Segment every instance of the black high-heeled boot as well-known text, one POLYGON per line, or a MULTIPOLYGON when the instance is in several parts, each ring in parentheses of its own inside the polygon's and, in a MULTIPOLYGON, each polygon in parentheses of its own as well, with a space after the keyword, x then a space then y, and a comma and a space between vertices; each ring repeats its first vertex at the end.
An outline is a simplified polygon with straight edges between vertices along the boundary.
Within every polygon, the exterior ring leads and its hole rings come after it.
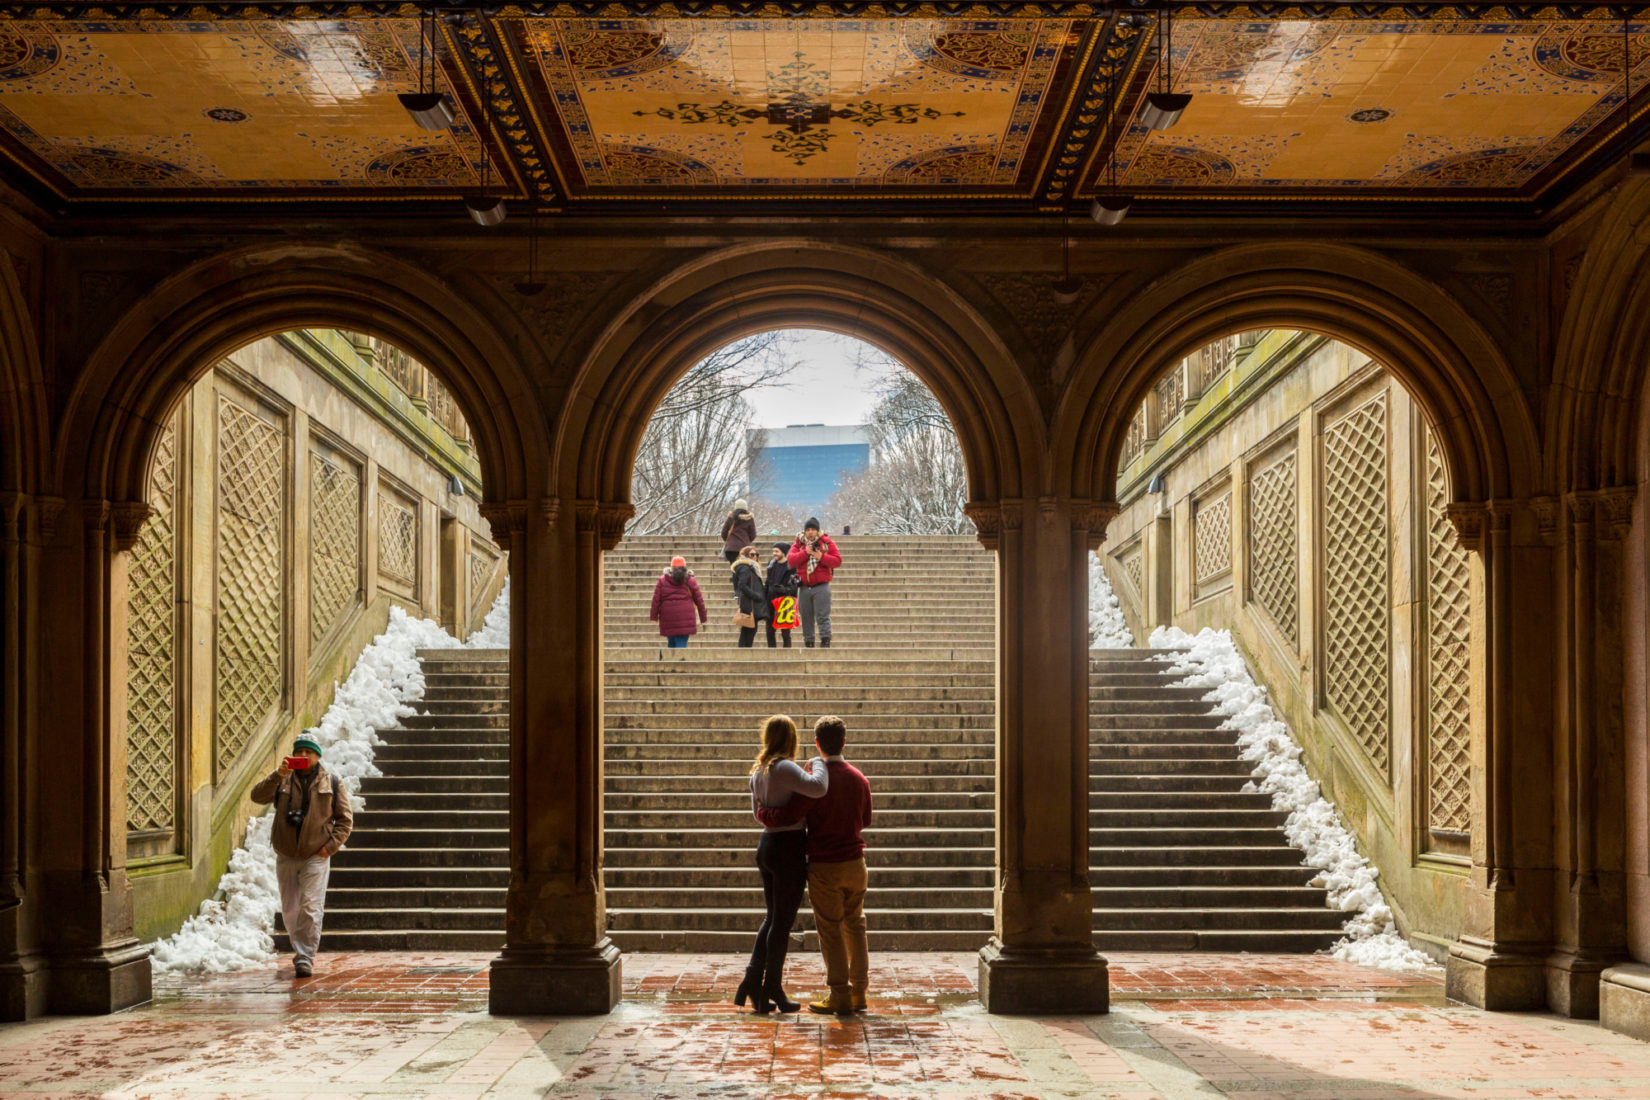
POLYGON ((788 998, 782 987, 776 985, 763 987, 762 994, 764 1003, 771 1000, 773 1009, 783 1013, 794 1013, 800 1011, 802 1005, 788 998))
POLYGON ((747 998, 760 999, 763 973, 760 968, 748 967, 743 980, 738 987, 733 999, 736 1006, 743 1007, 747 998))

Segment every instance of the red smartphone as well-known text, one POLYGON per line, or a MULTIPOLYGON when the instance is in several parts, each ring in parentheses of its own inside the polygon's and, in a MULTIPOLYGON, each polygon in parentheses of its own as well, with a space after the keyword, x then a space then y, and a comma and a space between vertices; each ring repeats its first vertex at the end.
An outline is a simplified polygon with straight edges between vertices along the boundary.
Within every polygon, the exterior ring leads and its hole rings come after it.
POLYGON ((308 770, 310 766, 310 762, 307 757, 295 756, 289 756, 284 758, 284 764, 291 770, 308 770))

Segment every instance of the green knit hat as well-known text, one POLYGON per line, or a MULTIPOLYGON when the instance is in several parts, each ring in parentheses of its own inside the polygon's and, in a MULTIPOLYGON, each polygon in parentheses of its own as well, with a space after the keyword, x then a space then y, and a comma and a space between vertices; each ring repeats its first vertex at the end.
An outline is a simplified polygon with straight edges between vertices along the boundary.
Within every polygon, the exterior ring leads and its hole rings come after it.
POLYGON ((312 729, 306 729, 295 740, 293 746, 293 753, 306 749, 314 751, 318 756, 323 754, 321 747, 314 735, 316 731, 312 729))

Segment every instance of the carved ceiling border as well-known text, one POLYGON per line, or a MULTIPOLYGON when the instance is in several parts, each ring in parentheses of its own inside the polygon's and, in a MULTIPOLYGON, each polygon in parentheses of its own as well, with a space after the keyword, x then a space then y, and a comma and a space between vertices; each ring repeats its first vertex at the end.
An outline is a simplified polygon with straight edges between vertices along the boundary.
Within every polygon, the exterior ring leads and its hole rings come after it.
MULTIPOLYGON (((1384 3, 1361 0, 1316 0, 1310 3, 1222 0, 1036 0, 945 0, 941 2, 875 2, 871 0, 567 0, 501 4, 486 0, 443 0, 443 11, 503 18, 611 19, 628 17, 687 18, 991 18, 996 19, 1103 18, 1122 13, 1155 13, 1166 8, 1186 16, 1243 20, 1448 20, 1459 21, 1620 20, 1612 6, 1583 3, 1459 3, 1437 0, 1428 2, 1384 3)), ((331 20, 358 18, 416 18, 421 7, 404 0, 315 0, 195 0, 189 3, 46 2, 0 6, 0 20, 180 21, 331 20)))

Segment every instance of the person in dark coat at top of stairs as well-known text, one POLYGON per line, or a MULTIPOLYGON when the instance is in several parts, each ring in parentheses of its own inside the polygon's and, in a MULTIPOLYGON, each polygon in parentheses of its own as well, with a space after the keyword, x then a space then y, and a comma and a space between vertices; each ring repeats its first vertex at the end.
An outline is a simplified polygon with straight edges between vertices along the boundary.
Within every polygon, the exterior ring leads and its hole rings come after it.
POLYGON ((694 575, 687 567, 684 557, 672 557, 670 566, 657 581, 651 603, 650 619, 658 624, 660 634, 665 637, 669 648, 687 648, 689 637, 697 632, 698 626, 707 622, 706 605, 694 575))
POLYGON ((721 536, 724 541, 724 556, 731 565, 744 548, 754 542, 757 536, 757 529, 753 515, 749 512, 747 503, 743 498, 736 500, 722 527, 721 536))
POLYGON ((738 648, 752 648, 757 630, 757 624, 772 617, 772 607, 767 598, 764 576, 754 546, 746 546, 730 568, 732 584, 738 599, 738 611, 741 616, 748 616, 749 625, 740 625, 738 648))

